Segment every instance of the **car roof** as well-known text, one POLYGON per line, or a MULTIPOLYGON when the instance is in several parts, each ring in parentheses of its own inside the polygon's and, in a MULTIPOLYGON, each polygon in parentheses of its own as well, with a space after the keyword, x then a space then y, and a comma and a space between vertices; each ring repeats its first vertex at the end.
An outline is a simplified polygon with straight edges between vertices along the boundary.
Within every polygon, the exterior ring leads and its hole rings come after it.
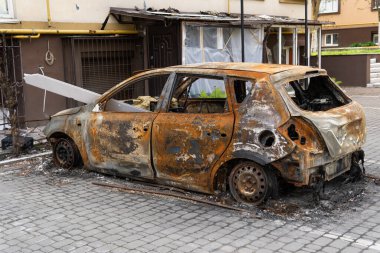
POLYGON ((181 65, 166 67, 171 70, 174 68, 177 69, 199 69, 199 70, 203 69, 224 70, 234 70, 243 71, 256 72, 265 73, 270 75, 286 71, 290 71, 292 72, 296 70, 303 72, 311 71, 316 69, 316 68, 305 66, 288 65, 276 64, 251 63, 232 62, 211 62, 207 63, 193 64, 185 65, 181 65))

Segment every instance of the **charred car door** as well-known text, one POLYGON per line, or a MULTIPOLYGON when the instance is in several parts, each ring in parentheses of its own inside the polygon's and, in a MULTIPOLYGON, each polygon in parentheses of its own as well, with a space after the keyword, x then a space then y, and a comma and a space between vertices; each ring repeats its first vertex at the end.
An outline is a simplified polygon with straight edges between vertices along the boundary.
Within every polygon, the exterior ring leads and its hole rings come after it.
POLYGON ((87 136, 86 145, 89 161, 91 166, 101 171, 111 174, 149 178, 153 178, 154 175, 150 157, 150 146, 152 123, 158 114, 155 110, 155 106, 158 102, 160 93, 166 82, 169 75, 165 73, 135 80, 118 89, 112 94, 107 94, 106 100, 100 102, 90 114, 86 128, 88 133, 87 136), (148 94, 152 96, 140 96, 148 94))
POLYGON ((211 169, 215 163, 224 152, 230 142, 233 131, 234 121, 234 115, 230 107, 230 100, 226 93, 225 84, 225 79, 222 77, 213 77, 178 74, 175 81, 172 86, 171 96, 168 100, 167 105, 163 104, 163 107, 153 124, 152 137, 152 145, 153 163, 157 174, 157 178, 170 184, 186 188, 205 192, 209 191, 209 182, 211 169))

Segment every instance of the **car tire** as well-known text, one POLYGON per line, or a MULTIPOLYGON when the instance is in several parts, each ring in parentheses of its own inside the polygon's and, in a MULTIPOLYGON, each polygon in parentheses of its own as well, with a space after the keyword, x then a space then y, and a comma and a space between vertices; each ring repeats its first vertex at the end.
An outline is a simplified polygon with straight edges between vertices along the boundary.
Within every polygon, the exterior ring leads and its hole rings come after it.
POLYGON ((270 168, 266 168, 265 171, 267 175, 269 182, 269 188, 268 197, 272 198, 273 199, 278 199, 280 194, 279 183, 278 177, 277 177, 275 172, 274 169, 270 168))
POLYGON ((229 189, 231 194, 236 201, 247 204, 254 205, 258 205, 264 202, 271 194, 272 190, 271 186, 274 182, 270 175, 265 171, 263 167, 253 162, 240 162, 233 168, 229 176, 229 189))
POLYGON ((53 158, 55 163, 59 166, 66 169, 71 169, 78 165, 79 165, 80 160, 80 156, 79 151, 76 145, 71 139, 65 138, 61 138, 53 144, 53 158))

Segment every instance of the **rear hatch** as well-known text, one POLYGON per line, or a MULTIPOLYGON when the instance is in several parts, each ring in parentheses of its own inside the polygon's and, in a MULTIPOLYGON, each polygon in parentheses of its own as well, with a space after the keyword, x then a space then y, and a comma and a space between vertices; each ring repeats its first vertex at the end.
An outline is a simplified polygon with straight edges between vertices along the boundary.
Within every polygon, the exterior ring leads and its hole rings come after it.
POLYGON ((305 75, 303 79, 289 80, 277 86, 292 116, 302 117, 313 125, 319 132, 325 143, 331 157, 336 158, 342 157, 358 149, 364 144, 366 135, 365 116, 364 112, 361 106, 356 102, 347 97, 339 87, 326 75, 313 74, 312 76, 305 75))

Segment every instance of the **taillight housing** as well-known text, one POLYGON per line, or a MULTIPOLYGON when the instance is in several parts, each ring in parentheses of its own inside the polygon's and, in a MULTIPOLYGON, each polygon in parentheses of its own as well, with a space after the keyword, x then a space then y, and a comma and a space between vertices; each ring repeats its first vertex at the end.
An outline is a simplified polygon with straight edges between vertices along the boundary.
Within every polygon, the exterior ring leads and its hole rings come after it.
POLYGON ((318 131, 314 127, 310 122, 305 119, 301 117, 291 117, 287 122, 278 129, 283 136, 296 144, 298 148, 305 150, 311 153, 319 153, 324 151, 324 142, 318 131))

